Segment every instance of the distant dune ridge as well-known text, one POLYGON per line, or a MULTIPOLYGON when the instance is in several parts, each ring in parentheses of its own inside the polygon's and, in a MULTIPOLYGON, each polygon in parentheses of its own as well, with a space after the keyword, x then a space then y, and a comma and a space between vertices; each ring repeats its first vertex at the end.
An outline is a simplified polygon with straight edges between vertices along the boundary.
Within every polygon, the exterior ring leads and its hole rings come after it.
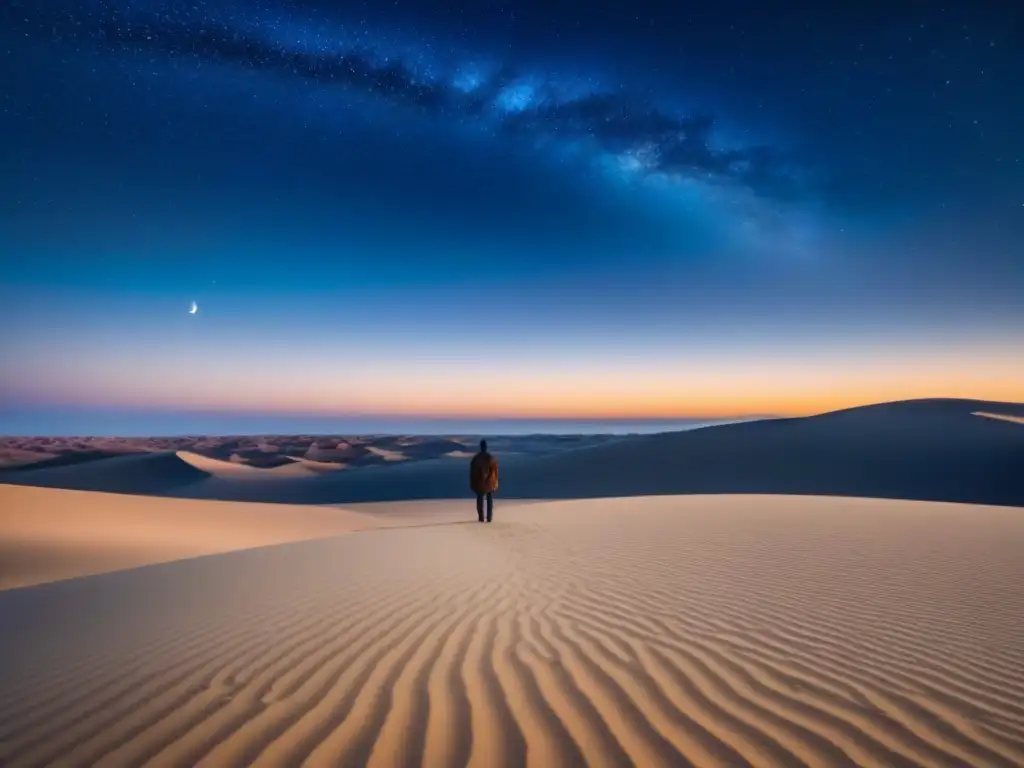
POLYGON ((258 467, 177 448, 2 473, 0 491, 0 766, 481 766, 903 766, 1020 768, 1024 763, 1024 435, 1022 405, 933 400, 885 404, 802 419, 782 419, 598 442, 543 455, 502 453, 502 483, 494 523, 479 524, 466 490, 466 458, 445 457, 350 469, 293 455, 287 464, 258 467))
MULTIPOLYGON (((1024 506, 1024 430, 1006 420, 981 417, 977 411, 1024 418, 1024 405, 959 400, 927 400, 882 404, 803 418, 764 420, 679 432, 612 439, 557 452, 502 456, 503 498, 584 498, 674 494, 755 493, 859 496, 1024 506)), ((195 460, 170 472, 175 454, 153 454, 139 458, 161 463, 147 472, 98 471, 102 465, 10 471, 0 475, 5 482, 119 492, 161 494, 195 498, 325 504, 464 497, 467 474, 463 462, 446 457, 409 462, 395 461, 350 472, 315 473, 281 470, 277 483, 255 487, 240 474, 207 471, 195 460)))
MULTIPOLYGON (((365 436, 296 435, 260 435, 256 436, 200 436, 111 438, 105 437, 0 437, 0 478, 12 471, 35 470, 75 464, 82 464, 118 456, 159 453, 166 454, 185 452, 201 457, 259 469, 271 469, 311 460, 322 468, 343 469, 385 464, 396 461, 418 461, 458 455, 475 450, 478 438, 430 435, 412 436, 373 435, 365 436)), ((613 438, 606 434, 568 435, 542 435, 501 436, 492 438, 495 449, 503 453, 543 454, 573 447, 596 444, 613 438)))
POLYGON ((19 471, 11 470, 0 475, 0 482, 23 485, 36 485, 56 488, 105 491, 133 494, 158 495, 212 477, 209 473, 178 456, 175 452, 150 453, 140 452, 111 456, 95 460, 75 461, 19 471))

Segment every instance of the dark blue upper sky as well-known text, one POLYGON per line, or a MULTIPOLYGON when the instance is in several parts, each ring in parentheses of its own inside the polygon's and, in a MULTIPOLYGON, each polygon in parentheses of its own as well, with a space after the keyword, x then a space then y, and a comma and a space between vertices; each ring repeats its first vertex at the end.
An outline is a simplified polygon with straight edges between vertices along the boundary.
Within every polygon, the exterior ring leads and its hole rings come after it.
POLYGON ((126 0, 13 0, 0 11, 0 249, 4 306, 2 395, 5 407, 109 407, 470 414, 728 415, 929 394, 1024 398, 1019 354, 1024 323, 1024 12, 1010 3, 823 4, 807 2, 515 2, 389 3, 126 0))

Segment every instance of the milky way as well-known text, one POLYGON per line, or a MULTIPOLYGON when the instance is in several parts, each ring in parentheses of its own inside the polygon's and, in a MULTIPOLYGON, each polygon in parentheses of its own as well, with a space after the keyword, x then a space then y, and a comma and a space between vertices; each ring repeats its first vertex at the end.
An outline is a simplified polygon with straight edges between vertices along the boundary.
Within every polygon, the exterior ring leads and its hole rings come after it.
POLYGON ((690 180, 731 185, 774 200, 794 200, 805 194, 797 165, 769 146, 725 147, 716 142, 715 117, 705 114, 680 114, 624 88, 602 89, 596 84, 571 88, 557 76, 524 63, 431 55, 425 52, 438 46, 420 43, 419 49, 402 49, 385 40, 375 40, 359 25, 325 25, 310 18, 264 8, 213 12, 204 7, 155 8, 150 4, 95 5, 90 11, 72 10, 59 13, 25 5, 14 16, 27 33, 149 56, 188 57, 311 82, 326 89, 344 89, 425 114, 478 124, 500 136, 582 147, 632 179, 690 180))

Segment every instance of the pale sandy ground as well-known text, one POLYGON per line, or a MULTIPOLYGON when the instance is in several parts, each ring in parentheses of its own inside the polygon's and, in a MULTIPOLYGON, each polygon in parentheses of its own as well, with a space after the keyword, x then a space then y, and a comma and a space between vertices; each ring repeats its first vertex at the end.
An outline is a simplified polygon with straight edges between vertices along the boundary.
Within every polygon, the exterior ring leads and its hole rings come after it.
MULTIPOLYGON (((476 517, 472 502, 435 501, 356 505, 351 508, 193 500, 0 484, 0 590, 15 588, 211 554, 339 535, 372 528, 441 524, 476 517)), ((277 469, 257 469, 199 457, 196 465, 204 469, 222 471, 247 478, 273 472, 277 469)), ((529 502, 504 502, 504 508, 529 502)))
POLYGON ((0 485, 0 590, 191 557, 298 540, 338 535, 380 524, 373 517, 344 510, 324 507, 201 501, 57 489, 0 485))
POLYGON ((198 558, 0 593, 0 764, 7 766, 363 766, 677 766, 1024 766, 1024 519, 1021 509, 939 503, 804 497, 723 495, 566 501, 497 507, 495 523, 454 522, 474 516, 466 501, 352 508, 353 515, 405 526, 198 558))

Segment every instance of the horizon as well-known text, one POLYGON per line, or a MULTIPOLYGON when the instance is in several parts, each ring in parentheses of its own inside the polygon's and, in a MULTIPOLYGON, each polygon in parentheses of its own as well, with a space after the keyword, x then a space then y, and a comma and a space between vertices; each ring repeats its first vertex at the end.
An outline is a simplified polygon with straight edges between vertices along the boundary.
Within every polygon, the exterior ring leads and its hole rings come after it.
POLYGON ((789 24, 795 0, 694 8, 685 16, 659 0, 609 7, 524 0, 506 14, 456 0, 457 13, 442 14, 424 0, 373 9, 316 0, 239 9, 219 1, 166 14, 145 4, 14 0, 0 30, 0 77, 7 84, 0 133, 0 251, 4 256, 0 432, 128 419, 142 432, 176 417, 222 424, 248 412, 268 420, 320 418, 439 419, 733 419, 755 414, 801 416, 876 402, 937 397, 1024 402, 1024 258, 1024 68, 1007 10, 949 7, 922 21, 900 2, 872 15, 848 14, 798 1, 801 24, 789 24))
POLYGON ((996 401, 959 397, 929 397, 867 402, 803 414, 764 413, 727 416, 611 417, 574 417, 540 416, 505 417, 411 414, 366 414, 254 412, 162 411, 119 409, 51 410, 10 412, 0 407, 0 439, 39 438, 70 438, 151 439, 193 437, 251 437, 301 435, 316 436, 365 436, 396 437, 438 436, 467 438, 496 437, 598 435, 625 436, 697 429, 705 427, 759 421, 811 417, 841 411, 910 403, 959 402, 991 407, 1024 405, 1021 401, 996 401), (19 429, 20 424, 41 424, 34 431, 19 429))
POLYGON ((517 415, 401 413, 351 413, 300 411, 181 409, 154 409, 125 406, 58 406, 47 403, 13 407, 0 402, 0 438, 65 437, 126 438, 208 436, 324 435, 431 436, 496 436, 606 434, 617 435, 642 434, 762 420, 802 418, 851 409, 910 402, 953 401, 974 402, 991 406, 1023 404, 1024 400, 994 400, 960 396, 931 396, 842 403, 830 408, 795 412, 650 416, 640 415, 517 415))
POLYGON ((327 414, 315 415, 176 413, 118 413, 104 411, 57 415, 49 419, 31 413, 27 419, 0 416, 0 439, 33 438, 102 438, 148 439, 209 436, 253 437, 284 435, 336 436, 443 436, 468 438, 543 435, 629 435, 686 430, 702 427, 772 418, 765 415, 736 418, 485 418, 426 417, 385 415, 349 415, 327 414), (16 428, 21 422, 42 425, 33 432, 16 428), (79 427, 69 431, 67 425, 79 427))

